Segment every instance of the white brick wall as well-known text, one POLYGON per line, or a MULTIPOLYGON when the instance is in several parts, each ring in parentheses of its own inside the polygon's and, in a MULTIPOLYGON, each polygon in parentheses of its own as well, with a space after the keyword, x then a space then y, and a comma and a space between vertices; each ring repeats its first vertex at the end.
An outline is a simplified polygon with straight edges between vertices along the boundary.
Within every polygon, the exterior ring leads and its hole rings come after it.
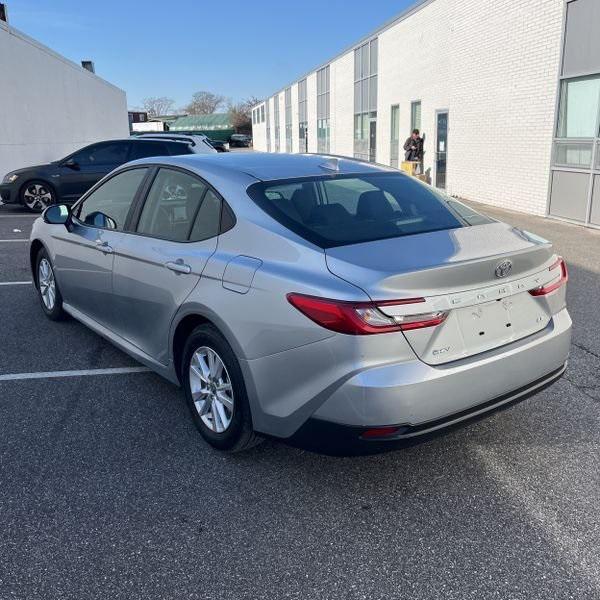
POLYGON ((316 73, 313 73, 307 77, 307 108, 308 130, 308 152, 317 152, 317 82, 316 73))
MULTIPOLYGON (((435 0, 379 34, 377 162, 390 164, 390 107, 395 104, 400 105, 400 144, 410 133, 410 101, 422 100, 422 130, 425 135, 425 170, 434 178, 435 110, 449 109, 447 192, 469 199, 535 214, 544 214, 546 205, 560 46, 563 0, 435 0)), ((331 153, 353 155, 354 72, 353 53, 349 52, 331 62, 331 153)), ((316 75, 308 76, 309 151, 316 152, 316 75)), ((298 149, 298 129, 294 126, 294 150, 298 149)))
POLYGON ((353 139, 354 131, 354 57, 351 51, 332 63, 330 69, 330 133, 331 137, 330 150, 332 154, 352 156, 354 151, 353 139))

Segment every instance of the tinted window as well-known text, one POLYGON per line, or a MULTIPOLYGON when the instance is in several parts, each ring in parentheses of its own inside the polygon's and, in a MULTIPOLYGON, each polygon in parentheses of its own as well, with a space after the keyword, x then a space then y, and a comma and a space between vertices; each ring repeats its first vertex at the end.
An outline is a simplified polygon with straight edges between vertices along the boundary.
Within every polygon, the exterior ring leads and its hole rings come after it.
POLYGON ((383 173, 352 176, 330 176, 308 179, 261 183, 251 186, 248 191, 258 205, 280 222, 303 237, 322 247, 329 247, 363 242, 446 229, 462 227, 462 223, 443 197, 411 177, 395 173, 383 173))
POLYGON ((125 171, 113 177, 90 194, 78 208, 76 214, 80 221, 92 226, 114 229, 123 230, 126 218, 138 188, 148 169, 144 167, 125 171))
POLYGON ((142 158, 158 156, 169 156, 170 154, 167 143, 159 141, 138 141, 132 143, 132 147, 131 151, 130 160, 140 159, 142 158))
POLYGON ((173 241, 187 241, 200 209, 207 186, 194 176, 170 169, 160 169, 153 183, 142 211, 137 229, 141 233, 173 241))
POLYGON ((221 215, 221 203, 220 199, 213 191, 209 189, 203 198, 202 203, 190 235, 190 241, 199 241, 213 237, 218 235, 221 215))
POLYGON ((168 142, 168 148, 171 155, 182 155, 194 153, 190 145, 186 143, 180 142, 168 142))
POLYGON ((128 144, 125 142, 111 143, 93 145, 75 154, 72 158, 80 165, 119 165, 127 161, 128 144))

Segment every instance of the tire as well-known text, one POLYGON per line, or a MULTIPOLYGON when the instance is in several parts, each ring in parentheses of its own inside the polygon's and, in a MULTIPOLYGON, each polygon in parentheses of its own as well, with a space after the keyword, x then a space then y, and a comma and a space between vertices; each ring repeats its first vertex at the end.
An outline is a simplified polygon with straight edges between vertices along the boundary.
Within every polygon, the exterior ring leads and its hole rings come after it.
POLYGON ((56 279, 55 279, 53 266, 46 250, 43 247, 38 253, 35 264, 35 282, 42 309, 45 315, 50 319, 54 321, 64 320, 67 316, 63 309, 63 300, 56 279))
POLYGON ((23 185, 20 191, 20 200, 23 205, 32 212, 40 213, 47 207, 57 202, 56 194, 53 187, 43 180, 31 180, 23 185))
POLYGON ((184 348, 181 367, 182 383, 192 418, 202 437, 213 447, 222 451, 235 452, 248 449, 263 440, 253 431, 251 414, 244 380, 239 363, 232 349, 225 339, 213 325, 204 324, 195 328, 188 338, 184 348), (214 353, 214 371, 209 371, 210 352, 214 353))

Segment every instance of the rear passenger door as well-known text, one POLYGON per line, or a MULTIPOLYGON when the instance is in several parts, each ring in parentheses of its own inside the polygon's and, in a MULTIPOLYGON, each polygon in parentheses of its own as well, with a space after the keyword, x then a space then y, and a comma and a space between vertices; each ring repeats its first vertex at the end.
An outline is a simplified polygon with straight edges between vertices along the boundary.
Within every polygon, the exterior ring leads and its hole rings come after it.
POLYGON ((116 313, 119 321, 118 333, 154 359, 164 364, 168 362, 168 344, 170 324, 176 311, 197 284, 208 259, 216 251, 220 222, 222 201, 215 191, 198 177, 184 170, 162 167, 157 169, 145 200, 138 207, 130 235, 125 235, 113 267, 113 284, 116 313))

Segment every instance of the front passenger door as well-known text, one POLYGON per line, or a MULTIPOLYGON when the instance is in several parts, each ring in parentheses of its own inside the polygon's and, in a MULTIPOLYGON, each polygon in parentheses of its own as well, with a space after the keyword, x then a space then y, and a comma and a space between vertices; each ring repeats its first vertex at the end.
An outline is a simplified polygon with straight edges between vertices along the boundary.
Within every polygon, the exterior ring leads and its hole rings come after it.
POLYGON ((149 169, 147 166, 121 171, 106 181, 79 204, 74 209, 67 227, 57 228, 54 236, 55 262, 55 272, 65 303, 104 326, 114 327, 114 307, 112 293, 112 272, 114 256, 120 246, 126 224, 139 188, 149 169))
POLYGON ((80 197, 97 182, 115 168, 127 162, 130 143, 125 141, 95 143, 79 151, 73 155, 66 161, 61 164, 58 184, 61 201, 74 201, 80 197))
POLYGON ((215 191, 195 175, 179 169, 159 168, 141 211, 134 234, 125 234, 114 264, 113 275, 115 306, 119 321, 118 333, 155 360, 167 365, 169 359, 168 344, 170 325, 177 310, 198 283, 207 261, 216 249, 219 230, 222 201, 215 191))

